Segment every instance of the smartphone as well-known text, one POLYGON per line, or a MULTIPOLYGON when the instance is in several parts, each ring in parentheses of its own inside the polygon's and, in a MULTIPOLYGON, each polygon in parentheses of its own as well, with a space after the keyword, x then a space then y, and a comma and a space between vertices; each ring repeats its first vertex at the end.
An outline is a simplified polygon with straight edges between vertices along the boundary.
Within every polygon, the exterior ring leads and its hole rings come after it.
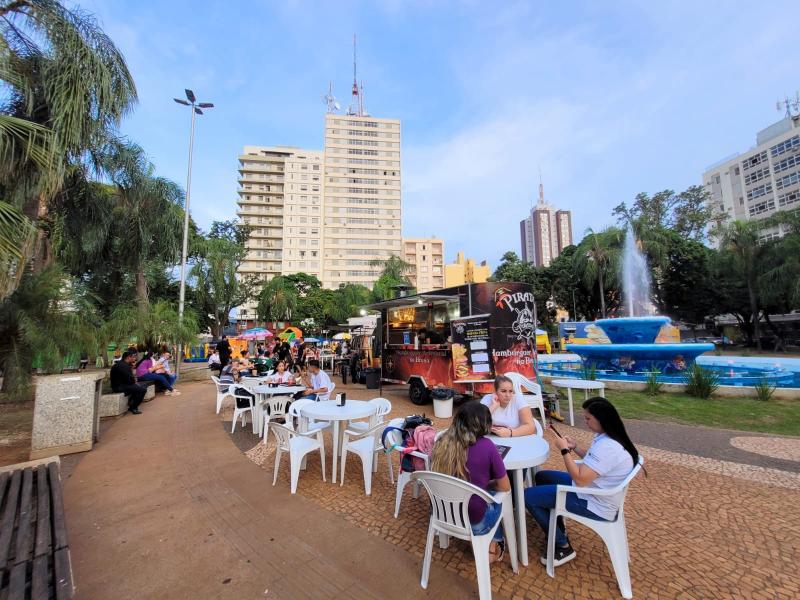
POLYGON ((552 430, 557 436, 557 437, 561 438, 563 437, 558 431, 551 423, 550 426, 550 427, 552 430))

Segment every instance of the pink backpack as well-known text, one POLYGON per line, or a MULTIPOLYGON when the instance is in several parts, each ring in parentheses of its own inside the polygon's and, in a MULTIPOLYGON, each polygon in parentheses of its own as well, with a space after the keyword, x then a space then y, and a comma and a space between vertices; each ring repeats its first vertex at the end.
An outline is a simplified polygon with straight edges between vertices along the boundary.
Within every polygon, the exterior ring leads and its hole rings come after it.
MULTIPOLYGON (((413 446, 421 452, 430 456, 433 450, 437 431, 430 425, 420 425, 415 428, 413 432, 413 446)), ((424 459, 417 457, 412 457, 413 464, 415 470, 424 470, 425 466, 424 459)))

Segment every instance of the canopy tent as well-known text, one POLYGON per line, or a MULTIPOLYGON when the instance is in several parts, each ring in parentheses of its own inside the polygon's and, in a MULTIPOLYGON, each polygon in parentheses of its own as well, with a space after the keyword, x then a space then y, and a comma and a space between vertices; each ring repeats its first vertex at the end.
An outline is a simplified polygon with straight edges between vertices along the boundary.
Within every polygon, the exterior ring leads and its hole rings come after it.
POLYGON ((311 338, 304 338, 304 341, 310 343, 318 343, 321 341, 317 338, 309 337, 311 338))
POLYGON ((295 327, 288 327, 282 332, 277 336, 282 340, 286 341, 290 341, 298 338, 302 338, 302 331, 295 327))

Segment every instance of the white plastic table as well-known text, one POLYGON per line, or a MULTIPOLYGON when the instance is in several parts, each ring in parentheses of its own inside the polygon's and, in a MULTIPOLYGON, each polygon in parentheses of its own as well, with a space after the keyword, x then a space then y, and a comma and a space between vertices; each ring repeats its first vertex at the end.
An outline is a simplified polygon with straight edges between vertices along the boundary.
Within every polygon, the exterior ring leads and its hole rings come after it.
POLYGON ((254 413, 254 418, 257 424, 256 432, 260 437, 263 432, 264 408, 264 403, 267 397, 274 396, 292 396, 297 392, 307 389, 303 386, 299 386, 281 385, 276 387, 272 387, 268 385, 257 385, 250 390, 256 395, 256 399, 254 413))
POLYGON ((536 435, 531 435, 509 438, 498 437, 493 435, 488 437, 497 445, 507 446, 511 448, 503 460, 506 470, 511 472, 515 481, 513 487, 519 556, 522 563, 528 566, 528 552, 526 522, 526 510, 524 500, 524 470, 542 465, 549 457, 549 445, 546 440, 536 435))
POLYGON ((300 409, 301 416, 316 420, 331 421, 333 425, 333 451, 332 474, 332 483, 336 483, 336 479, 338 471, 338 461, 343 441, 344 427, 340 427, 340 422, 368 417, 376 413, 376 407, 367 401, 347 400, 344 406, 339 406, 337 401, 323 401, 309 403, 300 409))
POLYGON ((599 381, 579 379, 555 379, 550 382, 555 388, 566 388, 569 405, 570 425, 574 427, 574 419, 572 389, 584 390, 585 399, 588 399, 588 392, 591 390, 599 390, 600 397, 604 397, 604 392, 605 384, 599 381))

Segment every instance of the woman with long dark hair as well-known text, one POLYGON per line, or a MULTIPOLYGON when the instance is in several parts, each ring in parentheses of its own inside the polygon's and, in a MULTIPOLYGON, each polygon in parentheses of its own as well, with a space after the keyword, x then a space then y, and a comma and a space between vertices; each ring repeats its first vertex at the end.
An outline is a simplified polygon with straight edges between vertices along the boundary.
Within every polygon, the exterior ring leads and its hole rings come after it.
MULTIPOLYGON (((550 510, 555 507, 556 491, 558 484, 590 488, 611 489, 619 485, 630 473, 639 460, 639 454, 627 433, 621 418, 615 407, 606 398, 594 397, 583 403, 583 413, 587 427, 595 434, 591 445, 584 451, 578 448, 575 440, 568 436, 556 437, 555 442, 563 457, 566 471, 539 471, 535 477, 535 486, 525 490, 525 504, 547 537, 549 528, 550 510), (573 453, 584 460, 579 466, 573 457, 573 453)), ((610 496, 600 496, 567 492, 566 508, 570 512, 598 520, 615 520, 624 492, 610 496)), ((562 519, 558 519, 554 566, 559 566, 575 558, 576 554, 569 542, 562 519)), ((546 565, 546 551, 540 559, 546 565)))
MULTIPOLYGON (((487 491, 510 491, 510 483, 502 459, 496 446, 487 436, 491 433, 492 419, 488 406, 472 401, 462 405, 455 414, 451 425, 436 442, 433 452, 432 470, 465 480, 487 491)), ((469 502, 468 511, 473 533, 477 535, 486 534, 501 516, 501 504, 497 503, 487 506, 486 502, 474 495, 469 502)), ((497 528, 490 546, 490 563, 503 559, 504 547, 502 526, 497 528)))

